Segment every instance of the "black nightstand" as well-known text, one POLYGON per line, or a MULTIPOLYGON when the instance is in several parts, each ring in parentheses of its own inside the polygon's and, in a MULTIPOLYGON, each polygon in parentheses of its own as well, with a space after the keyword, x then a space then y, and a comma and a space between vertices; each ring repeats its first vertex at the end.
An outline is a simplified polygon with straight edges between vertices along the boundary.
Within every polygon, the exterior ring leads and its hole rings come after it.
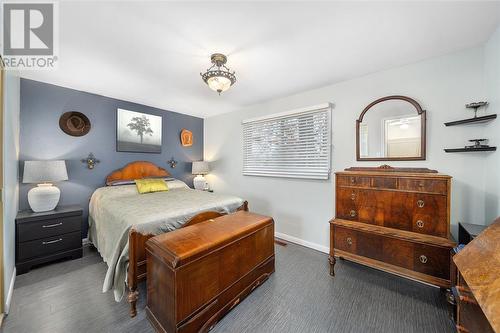
POLYGON ((459 244, 463 244, 465 245, 469 243, 471 241, 484 230, 489 226, 480 225, 465 223, 460 222, 459 225, 459 244))
POLYGON ((61 206, 52 211, 39 213, 28 210, 19 212, 16 218, 16 266, 17 274, 22 274, 28 272, 32 266, 68 257, 74 259, 82 257, 82 245, 81 234, 83 209, 78 206, 61 206))

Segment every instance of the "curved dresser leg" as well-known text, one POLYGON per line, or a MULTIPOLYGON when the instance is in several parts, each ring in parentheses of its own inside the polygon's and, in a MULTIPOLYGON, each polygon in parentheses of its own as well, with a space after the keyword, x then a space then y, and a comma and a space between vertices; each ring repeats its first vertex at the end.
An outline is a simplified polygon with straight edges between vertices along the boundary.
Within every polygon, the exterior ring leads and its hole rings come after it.
POLYGON ((335 267, 336 260, 334 256, 329 256, 330 271, 330 275, 333 276, 335 276, 334 269, 334 265, 335 267))
POLYGON ((129 314, 132 318, 136 316, 137 314, 136 305, 138 298, 139 292, 136 290, 130 290, 128 294, 128 295, 127 299, 130 304, 130 310, 129 314))

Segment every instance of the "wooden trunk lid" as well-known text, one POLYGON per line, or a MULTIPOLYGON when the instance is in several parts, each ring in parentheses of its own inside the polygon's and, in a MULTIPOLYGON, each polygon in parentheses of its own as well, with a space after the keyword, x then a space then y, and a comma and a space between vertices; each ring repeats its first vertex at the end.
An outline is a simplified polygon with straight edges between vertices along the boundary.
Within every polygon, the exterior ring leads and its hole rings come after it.
POLYGON ((161 234, 150 239, 146 244, 146 248, 150 251, 161 256, 166 264, 173 268, 180 267, 201 257, 217 250, 273 224, 273 218, 244 211, 238 211, 238 212, 220 217, 214 220, 210 220, 169 233, 161 234))

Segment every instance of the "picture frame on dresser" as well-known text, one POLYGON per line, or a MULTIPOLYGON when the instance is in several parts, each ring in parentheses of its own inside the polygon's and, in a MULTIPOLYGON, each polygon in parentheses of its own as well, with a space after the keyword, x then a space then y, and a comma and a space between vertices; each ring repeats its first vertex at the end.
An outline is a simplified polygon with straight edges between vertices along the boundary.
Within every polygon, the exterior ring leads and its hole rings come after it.
POLYGON ((384 165, 380 167, 369 168, 349 168, 342 172, 337 172, 335 177, 336 193, 335 218, 330 221, 330 274, 334 276, 334 266, 338 257, 401 276, 447 289, 451 288, 451 250, 456 244, 450 233, 450 210, 451 176, 441 174, 434 170, 422 168, 395 168, 384 165))

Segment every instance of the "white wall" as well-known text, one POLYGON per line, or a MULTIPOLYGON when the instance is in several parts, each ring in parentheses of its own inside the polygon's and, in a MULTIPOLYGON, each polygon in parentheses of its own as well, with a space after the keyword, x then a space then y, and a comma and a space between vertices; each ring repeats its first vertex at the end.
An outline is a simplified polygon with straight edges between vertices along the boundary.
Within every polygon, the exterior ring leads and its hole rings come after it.
MULTIPOLYGON (((4 249, 4 302, 8 303, 11 291, 15 265, 15 219, 18 209, 18 180, 19 132, 20 106, 20 80, 18 74, 10 70, 5 72, 4 97, 3 159, 4 163, 4 192, 3 204, 4 209, 3 213, 4 237, 3 243, 4 249)), ((8 311, 8 305, 7 303, 4 310, 8 311)))
MULTIPOLYGON (((500 114, 500 25, 485 46, 484 53, 485 57, 484 68, 485 77, 486 99, 490 103, 487 112, 500 114)), ((491 223, 496 217, 500 216, 500 151, 493 152, 487 155, 484 175, 485 177, 485 220, 486 224, 491 223)), ((488 138, 491 146, 500 146, 500 118, 487 125, 484 138, 488 138)))
POLYGON ((483 75, 483 48, 479 47, 453 54, 381 72, 257 105, 247 107, 234 112, 205 119, 205 159, 212 162, 211 166, 213 170, 207 179, 216 192, 231 193, 242 197, 249 201, 251 211, 273 216, 276 223, 276 231, 305 241, 322 250, 328 250, 329 238, 328 222, 334 215, 334 188, 332 178, 327 181, 317 181, 247 176, 242 176, 242 135, 241 120, 330 101, 335 105, 332 113, 333 123, 333 144, 332 167, 335 172, 354 165, 377 166, 383 163, 355 162, 355 121, 365 106, 377 98, 397 94, 415 98, 427 112, 427 161, 387 163, 394 166, 428 167, 453 176, 452 197, 452 230, 456 236, 457 221, 480 223, 484 220, 484 182, 483 171, 485 159, 485 154, 447 154, 442 149, 446 147, 463 147, 468 139, 483 136, 483 126, 454 127, 446 128, 443 122, 461 119, 472 114, 463 107, 466 103, 484 98, 483 75))

